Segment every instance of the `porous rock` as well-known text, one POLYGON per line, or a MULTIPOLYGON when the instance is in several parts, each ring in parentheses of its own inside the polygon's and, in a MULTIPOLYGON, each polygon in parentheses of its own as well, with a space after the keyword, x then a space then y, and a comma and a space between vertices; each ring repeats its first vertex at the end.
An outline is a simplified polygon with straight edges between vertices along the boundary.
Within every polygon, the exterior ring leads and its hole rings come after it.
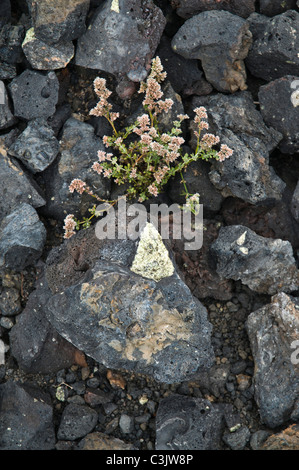
POLYGON ((180 16, 184 18, 189 18, 203 11, 214 10, 225 10, 242 17, 246 18, 255 11, 255 0, 171 0, 172 7, 176 9, 176 13, 180 16))
POLYGON ((79 349, 103 364, 108 368, 129 370, 149 375, 161 382, 178 382, 192 376, 199 369, 209 368, 213 362, 213 352, 210 342, 211 326, 207 318, 207 312, 203 305, 194 297, 175 271, 171 276, 165 277, 158 282, 134 273, 130 269, 136 253, 136 243, 132 240, 98 240, 89 229, 85 234, 81 232, 62 249, 54 251, 48 260, 47 279, 54 295, 47 304, 47 318, 55 329, 79 349))
POLYGON ((9 87, 12 97, 14 108, 14 115, 25 120, 31 120, 38 117, 48 118, 54 114, 56 109, 56 105, 58 101, 59 82, 54 71, 51 71, 45 74, 27 69, 11 81, 9 87))
MULTIPOLYGON (((269 155, 276 147, 282 138, 282 134, 272 128, 265 125, 261 114, 256 108, 251 95, 248 91, 239 91, 232 95, 217 94, 204 97, 194 97, 192 101, 193 108, 200 106, 206 107, 210 126, 209 131, 219 136, 221 144, 225 144, 233 150, 233 155, 223 162, 211 160, 211 169, 209 176, 211 181, 224 197, 234 196, 252 204, 267 203, 280 200, 286 185, 275 173, 273 169, 269 164, 269 155)), ((196 144, 192 137, 190 144, 194 149, 196 144)), ((195 131, 195 126, 191 123, 191 129, 195 131)))
POLYGON ((240 225, 223 227, 220 229, 218 238, 211 246, 211 252, 215 259, 217 265, 216 270, 220 277, 229 279, 240 280, 244 284, 254 291, 267 294, 272 295, 278 292, 292 292, 298 290, 299 280, 299 274, 293 254, 293 250, 290 242, 277 239, 271 239, 260 236, 247 227, 240 225))
POLYGON ((130 80, 138 82, 146 78, 150 65, 150 61, 157 47, 166 23, 163 13, 151 0, 142 1, 138 0, 106 0, 95 12, 86 33, 82 35, 78 41, 75 60, 77 65, 93 69, 99 69, 115 75, 127 75, 130 80))
POLYGON ((266 125, 275 129, 281 133, 283 137, 278 146, 282 153, 293 154, 299 151, 299 128, 298 124, 299 120, 299 76, 287 75, 260 87, 258 93, 258 97, 260 104, 260 110, 266 125))
MULTIPOLYGON (((253 14, 253 28, 256 30, 253 32, 254 38, 252 46, 245 61, 247 67, 253 76, 269 81, 288 75, 299 75, 299 59, 298 55, 299 43, 298 25, 299 21, 299 13, 293 10, 289 10, 272 18, 266 18, 263 14, 258 28, 255 27, 256 19, 257 14, 253 14)), ((250 24, 250 16, 248 20, 250 24)))
POLYGON ((59 144, 52 129, 42 117, 29 122, 25 130, 17 137, 12 146, 9 147, 9 154, 17 158, 33 173, 44 171, 49 165, 51 165, 58 154, 59 150, 59 144))
MULTIPOLYGON (((296 354, 296 346, 299 333, 299 300, 282 292, 273 296, 270 303, 250 314, 246 322, 246 326, 251 346, 255 364, 254 380, 255 392, 255 399, 259 408, 260 417, 263 423, 272 428, 282 425, 290 419, 294 410, 298 410, 299 377, 298 352, 296 354)), ((294 416, 295 421, 299 418, 294 416)))
POLYGON ((28 61, 33 69, 42 70, 53 70, 65 68, 74 56, 75 50, 74 46, 72 42, 61 42, 53 44, 49 44, 36 37, 34 28, 30 28, 27 32, 24 40, 22 46, 23 51, 28 61))
POLYGON ((251 45, 252 37, 248 23, 243 19, 226 11, 206 11, 192 17, 183 24, 175 35, 172 40, 172 47, 175 52, 189 59, 200 59, 207 81, 211 83, 216 90, 223 92, 235 92, 239 89, 244 90, 247 88, 246 81, 246 73, 245 66, 243 61, 247 55, 251 45))

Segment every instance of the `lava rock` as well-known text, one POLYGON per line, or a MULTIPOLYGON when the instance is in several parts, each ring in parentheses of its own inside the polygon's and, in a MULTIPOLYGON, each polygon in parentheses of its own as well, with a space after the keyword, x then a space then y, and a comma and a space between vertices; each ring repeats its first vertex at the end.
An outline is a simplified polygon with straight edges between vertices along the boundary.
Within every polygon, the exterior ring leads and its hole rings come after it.
POLYGON ((42 253, 46 239, 46 230, 43 224, 39 219, 37 212, 30 204, 23 203, 10 214, 1 221, 0 228, 0 269, 4 269, 9 268, 17 271, 21 271, 26 267, 35 263, 40 257, 42 253))
POLYGON ((4 62, 0 62, 0 80, 11 80, 16 77, 17 73, 16 69, 16 65, 12 64, 8 64, 4 62))
MULTIPOLYGON (((269 81, 288 75, 299 75, 299 58, 297 53, 299 48, 299 34, 298 36, 299 13, 293 10, 289 10, 272 18, 266 18, 262 15, 262 22, 265 27, 261 27, 261 22, 258 29, 253 25, 255 32, 252 46, 245 61, 246 65, 253 76, 269 81)), ((256 23, 256 13, 252 18, 256 23)), ((248 20, 250 24, 250 16, 248 20)))
POLYGON ((36 37, 34 28, 30 28, 27 32, 24 40, 22 46, 23 51, 28 61, 33 69, 44 70, 53 70, 65 68, 74 56, 75 50, 74 46, 72 42, 61 42, 53 44, 48 44, 36 37))
POLYGON ((201 12, 211 10, 225 10, 242 17, 246 18, 255 11, 255 0, 170 0, 171 5, 176 9, 176 13, 180 16, 184 18, 189 18, 194 16, 201 12))
MULTIPOLYGON (((209 175, 211 181, 224 197, 234 196, 252 204, 267 203, 280 200, 286 185, 275 173, 273 169, 269 164, 269 155, 276 147, 282 138, 282 134, 265 125, 260 112, 256 108, 250 93, 246 91, 240 91, 232 95, 217 94, 205 97, 195 97, 192 101, 192 107, 204 106, 207 110, 211 132, 219 136, 221 144, 225 144, 233 150, 233 155, 223 162, 213 161, 209 175)), ((196 144, 194 136, 189 144, 195 149, 196 144)), ((195 124, 191 123, 191 130, 195 131, 195 124)))
POLYGON ((157 54, 160 58, 164 70, 167 74, 167 78, 170 82, 172 87, 176 93, 187 96, 192 94, 205 95, 210 93, 213 91, 213 87, 205 80, 203 73, 198 66, 198 61, 194 59, 187 59, 175 53, 171 47, 171 40, 167 36, 163 35, 161 39, 157 50, 157 54))
POLYGON ((229 279, 240 280, 244 284, 254 291, 267 294, 272 295, 278 292, 291 292, 298 289, 299 281, 299 271, 296 266, 292 247, 289 242, 278 239, 269 239, 258 235, 247 227, 240 225, 235 226, 221 227, 218 238, 211 246, 211 252, 216 261, 216 270, 220 277, 229 279))
POLYGON ((55 447, 55 434, 53 420, 53 412, 48 395, 46 395, 39 390, 28 386, 19 384, 10 380, 5 383, 0 385, 0 450, 53 450, 55 447))
POLYGON ((59 152, 59 143, 54 134, 52 128, 48 125, 46 120, 42 118, 38 118, 29 122, 26 128, 15 141, 8 151, 9 154, 21 160, 26 167, 33 173, 44 171, 50 164, 52 164, 59 152))
MULTIPOLYGON (((53 251, 48 257, 46 277, 53 294, 47 305, 47 318, 56 330, 79 349, 109 368, 129 370, 152 376, 159 382, 178 382, 194 375, 197 370, 209 368, 213 362, 213 353, 210 342, 211 326, 207 318, 207 312, 203 305, 194 297, 175 271, 166 275, 162 253, 159 254, 160 270, 165 277, 156 282, 148 277, 148 272, 144 270, 142 275, 136 273, 136 243, 132 240, 101 240, 96 237, 93 229, 81 232, 67 242, 63 249, 53 251), (108 308, 111 313, 107 317, 108 308), (135 272, 130 269, 133 265, 135 272), (196 334, 200 329, 201 335, 196 334)), ((149 258, 145 256, 143 261, 149 258)))
POLYGON ((12 316, 16 315, 20 313, 22 309, 19 291, 15 288, 11 287, 4 287, 0 292, 1 292, 0 303, 0 313, 5 316, 12 316))
POLYGON ((84 355, 79 351, 70 343, 60 336, 47 320, 45 314, 44 306, 51 296, 51 292, 47 285, 46 280, 42 277, 37 285, 35 290, 30 294, 24 309, 18 317, 18 321, 13 327, 10 332, 10 340, 11 354, 16 360, 20 369, 27 373, 32 374, 38 373, 49 374, 71 366, 75 364, 85 365, 84 355))
POLYGON ((298 422, 289 426, 281 431, 268 437, 259 450, 272 450, 276 451, 287 450, 299 450, 299 429, 298 422))
POLYGON ((224 428, 224 417, 222 405, 212 404, 209 400, 177 395, 171 395, 170 397, 164 398, 160 401, 156 417, 156 450, 217 450, 221 449, 221 439, 224 428))
POLYGON ((294 191, 292 198, 291 205, 291 211, 293 216, 298 223, 299 223, 299 180, 294 191))
POLYGON ((260 0, 259 5, 260 3, 260 13, 264 15, 270 16, 272 17, 280 14, 287 10, 292 9, 290 10, 295 10, 296 6, 296 0, 286 0, 282 3, 281 0, 260 0))
POLYGON ((233 450, 243 450, 250 439, 250 431, 247 426, 242 426, 233 432, 226 431, 223 436, 223 441, 233 450))
POLYGON ((146 78, 150 65, 150 61, 157 47, 166 23, 162 11, 150 0, 125 0, 121 2, 117 0, 106 0, 95 12, 86 33, 81 36, 78 41, 75 60, 77 65, 93 69, 99 69, 115 75, 127 75, 130 80, 138 82, 146 78))
POLYGON ((275 80, 259 88, 258 96, 260 104, 261 113, 266 124, 280 132, 284 136, 280 142, 278 147, 282 153, 293 154, 299 151, 299 130, 298 126, 299 118, 299 77, 288 75, 275 80))
POLYGON ((23 58, 22 48, 21 45, 25 35, 25 29, 23 25, 18 25, 14 26, 7 23, 0 31, 0 60, 9 64, 14 64, 22 62, 23 58))
POLYGON ((54 71, 50 72, 46 75, 40 72, 32 71, 27 69, 21 74, 12 80, 9 86, 9 89, 11 93, 14 107, 14 115, 25 120, 31 120, 38 117, 48 118, 54 114, 58 100, 59 86, 59 82, 54 71))
POLYGON ((81 438, 91 432, 94 428, 96 424, 98 419, 98 415, 96 411, 86 405, 68 404, 65 408, 63 412, 57 433, 57 438, 64 440, 70 440, 72 441, 81 438))
POLYGON ((0 121, 0 130, 3 130, 12 126, 17 123, 17 119, 14 116, 11 111, 10 104, 10 102, 6 88, 3 81, 0 80, 0 104, 1 108, 0 121))
POLYGON ((247 330, 255 363, 254 381, 255 387, 255 397, 262 422, 271 428, 277 427, 288 421, 294 409, 298 405, 299 377, 298 367, 292 358, 295 351, 293 345, 294 338, 298 338, 299 332, 299 319, 298 315, 299 299, 281 292, 271 298, 270 303, 250 314, 246 323, 247 330))
POLYGON ((20 166, 19 162, 13 158, 9 158, 5 147, 0 147, 0 219, 7 215, 22 203, 30 203, 35 208, 39 208, 45 204, 45 200, 42 195, 40 189, 37 185, 24 171, 20 166))
POLYGON ((85 194, 81 195, 75 192, 70 194, 69 187, 72 180, 76 178, 82 179, 93 191, 96 194, 103 199, 108 199, 110 191, 110 180, 97 174, 91 167, 93 163, 97 160, 97 152, 100 150, 106 150, 102 141, 95 136, 94 129, 91 125, 80 121, 71 117, 64 124, 60 141, 60 154, 55 162, 44 174, 47 203, 43 211, 46 215, 58 220, 64 220, 67 214, 71 213, 80 218, 86 215, 88 210, 95 202, 93 197, 85 194))
POLYGON ((207 11, 192 17, 183 24, 175 35, 172 40, 172 47, 175 52, 188 59, 200 59, 207 81, 211 83, 216 90, 223 92, 235 92, 239 89, 244 90, 247 88, 246 81, 246 73, 245 66, 243 61, 247 55, 252 41, 252 35, 249 29, 248 23, 243 19, 226 11, 207 11))
POLYGON ((46 43, 51 44, 57 43, 61 41, 71 41, 80 37, 86 31, 86 25, 85 23, 90 4, 90 0, 75 0, 71 1, 65 0, 56 0, 53 4, 53 0, 31 0, 31 13, 33 24, 37 38, 46 43))

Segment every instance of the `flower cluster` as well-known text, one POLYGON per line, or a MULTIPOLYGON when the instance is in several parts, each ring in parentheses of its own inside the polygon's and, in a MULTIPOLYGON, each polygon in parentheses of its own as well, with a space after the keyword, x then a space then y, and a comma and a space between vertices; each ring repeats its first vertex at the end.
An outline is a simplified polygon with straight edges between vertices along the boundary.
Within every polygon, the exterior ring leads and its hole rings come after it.
MULTIPOLYGON (((137 199, 140 203, 153 196, 157 196, 165 185, 176 173, 180 174, 185 191, 186 205, 193 212, 198 207, 199 197, 197 193, 193 195, 189 193, 183 177, 183 173, 191 162, 201 159, 207 160, 213 158, 222 162, 231 156, 233 152, 227 145, 221 144, 218 152, 214 147, 221 143, 219 137, 207 132, 209 128, 207 110, 202 106, 194 109, 194 124, 196 128, 194 132, 197 139, 196 150, 192 153, 182 154, 182 146, 185 141, 181 136, 182 132, 181 127, 183 121, 190 118, 185 114, 178 114, 171 130, 167 132, 161 132, 159 128, 158 115, 163 112, 168 113, 174 102, 170 99, 163 100, 163 92, 160 84, 167 78, 160 60, 157 56, 152 62, 151 70, 146 81, 141 83, 139 93, 144 93, 143 106, 144 111, 133 124, 121 131, 117 130, 114 124, 120 114, 112 112, 112 105, 107 101, 112 92, 107 89, 105 78, 96 78, 94 82, 94 90, 99 99, 97 105, 90 111, 91 115, 104 116, 110 124, 113 132, 111 136, 104 136, 102 140, 104 147, 111 148, 110 153, 100 149, 97 154, 98 160, 93 163, 92 168, 96 173, 106 178, 111 178, 117 185, 128 184, 127 197, 137 199)), ((72 214, 67 216, 65 220, 65 238, 70 238, 82 223, 84 227, 89 226, 91 218, 96 215, 95 206, 90 211, 92 215, 81 222, 76 220, 72 214)), ((74 179, 69 186, 70 193, 76 191, 80 194, 84 192, 100 200, 85 183, 79 179, 74 179)))

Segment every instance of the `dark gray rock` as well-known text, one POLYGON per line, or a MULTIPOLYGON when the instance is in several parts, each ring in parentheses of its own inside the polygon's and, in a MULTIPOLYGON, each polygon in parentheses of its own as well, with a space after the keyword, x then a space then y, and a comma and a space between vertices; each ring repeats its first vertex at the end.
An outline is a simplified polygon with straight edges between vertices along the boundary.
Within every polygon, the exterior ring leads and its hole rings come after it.
POLYGON ((296 0, 284 0, 283 2, 280 0, 260 0, 259 4, 260 8, 260 13, 264 15, 270 16, 272 17, 280 14, 287 10, 291 9, 294 10, 296 9, 296 0))
POLYGON ((58 154, 59 150, 59 143, 54 134, 52 128, 48 125, 46 119, 40 118, 29 122, 26 128, 10 147, 8 153, 22 161, 25 166, 33 173, 44 171, 54 160, 58 154))
POLYGON ((292 198, 291 205, 291 211, 293 216, 298 223, 299 223, 299 180, 294 191, 292 198))
POLYGON ((210 342, 211 326, 207 318, 207 312, 203 305, 193 296, 176 272, 156 281, 132 272, 130 268, 135 258, 136 244, 131 240, 98 240, 94 233, 94 228, 84 232, 80 232, 61 248, 53 251, 48 257, 46 277, 53 294, 47 305, 47 318, 55 329, 79 349, 107 367, 114 369, 124 369, 152 376, 159 382, 179 382, 193 376, 196 371, 209 368, 213 362, 213 353, 210 342))
POLYGON ((36 37, 34 28, 30 28, 27 32, 24 40, 22 46, 23 51, 28 61, 33 69, 42 70, 53 70, 65 68, 74 56, 75 50, 74 46, 72 42, 66 42, 66 41, 53 44, 49 44, 36 37))
POLYGON ((226 431, 223 436, 223 441, 233 450, 244 450, 245 446, 249 442, 251 434, 250 431, 247 426, 242 426, 233 432, 226 431))
POLYGON ((42 2, 34 0, 31 0, 31 14, 34 28, 37 36, 40 40, 50 44, 57 43, 61 41, 71 41, 77 39, 85 32, 86 28, 85 23, 90 4, 90 0, 75 0, 71 1, 61 0, 57 0, 54 2, 51 0, 43 0, 42 2))
POLYGON ((278 292, 291 292, 298 289, 299 281, 299 271, 296 266, 292 247, 290 242, 277 239, 269 239, 258 235, 247 227, 241 225, 221 227, 217 240, 211 245, 211 252, 214 257, 217 265, 216 270, 221 278, 239 280, 244 284, 254 291, 267 294, 272 295, 278 292))
POLYGON ((292 413, 296 407, 299 390, 299 374, 298 365, 292 358, 295 351, 293 341, 297 339, 299 334, 299 324, 298 315, 299 303, 298 298, 291 297, 282 292, 272 297, 270 303, 250 314, 247 320, 246 326, 251 346, 255 364, 254 380, 255 390, 255 397, 262 422, 268 426, 274 428, 288 422, 292 413))
POLYGON ((100 150, 108 150, 104 146, 101 140, 96 137, 92 126, 88 124, 71 117, 64 124, 60 141, 60 154, 52 167, 45 171, 45 179, 47 203, 43 211, 49 216, 62 221, 69 212, 80 218, 84 216, 88 215, 88 209, 96 202, 94 198, 85 194, 81 195, 75 192, 70 194, 69 187, 72 180, 76 178, 82 179, 92 189, 95 194, 104 199, 108 199, 110 191, 110 180, 98 174, 91 168, 93 163, 97 160, 97 152, 100 150))
POLYGON ((71 366, 81 360, 81 365, 84 364, 83 356, 73 345, 62 338, 46 319, 44 306, 52 294, 47 285, 46 281, 43 277, 38 283, 35 290, 31 293, 24 309, 20 315, 18 315, 18 320, 10 332, 10 343, 11 353, 17 362, 20 369, 27 373, 34 374, 36 373, 49 374, 71 366))
POLYGON ((22 203, 29 203, 35 208, 41 207, 45 204, 45 200, 42 195, 40 189, 37 185, 24 171, 17 160, 8 157, 5 147, 0 147, 0 220, 8 214, 22 203))
MULTIPOLYGON (((273 168, 269 166, 269 155, 282 139, 282 135, 277 131, 265 125, 261 114, 256 108, 250 92, 244 91, 229 95, 218 94, 205 97, 195 97, 192 101, 192 107, 205 106, 207 110, 211 132, 219 136, 221 143, 229 146, 233 151, 233 155, 223 162, 213 161, 209 175, 211 181, 224 197, 234 196, 252 204, 273 202, 281 199, 285 184, 275 173, 273 168)), ((196 145, 194 137, 190 144, 194 149, 196 145)), ((193 124, 192 130, 196 129, 193 124)))
POLYGON ((171 47, 171 39, 164 35, 163 34, 157 50, 157 55, 160 57, 164 70, 167 74, 167 78, 175 92, 186 96, 194 94, 203 95, 209 94, 214 88, 205 79, 202 72, 198 66, 198 61, 195 59, 187 59, 175 53, 171 47))
POLYGON ((5 24, 0 31, 0 60, 9 64, 14 64, 22 62, 23 58, 22 48, 21 45, 25 35, 25 29, 23 25, 18 25, 14 26, 9 24, 5 24))
POLYGON ((75 60, 77 65, 93 69, 101 70, 116 75, 127 75, 130 80, 138 82, 146 78, 150 65, 150 61, 154 54, 165 26, 166 21, 161 10, 150 0, 125 0, 121 2, 113 0, 108 0, 96 10, 86 33, 82 35, 78 41, 75 60))
POLYGON ((19 271, 23 270, 26 266, 33 265, 39 259, 42 253, 46 239, 46 230, 43 224, 39 219, 37 212, 30 204, 23 203, 10 214, 1 221, 0 228, 0 269, 5 269, 7 268, 19 271))
POLYGON ((53 413, 49 397, 37 389, 24 385, 20 385, 12 381, 9 381, 0 385, 0 450, 51 450, 55 448, 55 434, 53 420, 53 413))
POLYGON ((252 41, 252 35, 249 29, 248 23, 243 19, 226 11, 207 11, 192 17, 183 24, 175 35, 172 40, 172 47, 175 52, 188 59, 200 59, 207 81, 211 83, 216 90, 223 92, 235 92, 239 89, 244 90, 247 88, 246 81, 246 73, 245 66, 243 61, 247 55, 252 41))
POLYGON ((286 75, 267 84, 259 88, 258 97, 260 104, 261 113, 266 124, 280 132, 284 136, 280 142, 278 147, 282 153, 291 154, 295 153, 299 151, 299 128, 298 124, 299 120, 299 76, 286 75))
POLYGON ((177 395, 172 395, 160 401, 156 417, 156 450, 217 450, 221 449, 221 439, 224 428, 224 417, 222 405, 212 404, 209 400, 177 395))
POLYGON ((16 315, 20 313, 22 309, 19 290, 13 287, 3 287, 1 291, 0 300, 0 313, 5 316, 11 316, 16 315))
POLYGON ((17 120, 14 116, 11 111, 10 100, 3 81, 0 80, 0 108, 1 112, 0 117, 0 130, 3 130, 12 126, 17 123, 17 120))
POLYGON ((171 5, 176 9, 176 13, 180 16, 184 18, 189 18, 201 12, 209 10, 225 10, 242 17, 246 18, 255 11, 255 6, 256 0, 170 0, 171 5))
POLYGON ((9 86, 9 89, 11 93, 14 107, 14 116, 27 120, 31 120, 38 117, 48 118, 54 114, 58 100, 59 86, 59 82, 56 76, 55 72, 51 71, 46 75, 40 72, 32 71, 27 69, 20 75, 13 79, 9 86))
POLYGON ((68 404, 65 408, 63 412, 57 433, 57 438, 64 440, 70 440, 72 441, 85 436, 92 431, 97 423, 98 417, 98 413, 94 410, 86 405, 68 404))
MULTIPOLYGON (((264 28, 255 29, 256 34, 251 48, 245 61, 246 65, 253 76, 269 81, 288 75, 299 75, 299 59, 298 55, 299 43, 298 27, 299 21, 299 13, 293 10, 289 10, 279 15, 269 18, 264 22, 265 18, 263 15, 264 28)), ((254 14, 254 24, 256 21, 256 14, 254 14)))
POLYGON ((16 65, 12 64, 8 64, 4 62, 0 62, 0 80, 10 80, 16 77, 17 73, 16 69, 16 65))

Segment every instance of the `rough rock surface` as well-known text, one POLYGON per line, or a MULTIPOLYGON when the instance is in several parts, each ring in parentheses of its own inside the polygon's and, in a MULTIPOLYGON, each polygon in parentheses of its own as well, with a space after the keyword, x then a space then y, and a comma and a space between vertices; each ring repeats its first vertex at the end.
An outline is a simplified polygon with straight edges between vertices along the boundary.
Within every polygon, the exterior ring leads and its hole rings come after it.
POLYGON ((0 147, 0 196, 0 219, 6 215, 7 215, 21 203, 30 203, 35 208, 41 207, 45 204, 45 200, 42 195, 41 189, 37 185, 25 172, 20 166, 19 162, 13 158, 8 158, 6 147, 0 147))
POLYGON ((280 293, 272 297, 271 303, 250 314, 247 321, 247 328, 255 363, 254 379, 255 383, 255 396, 262 422, 272 428, 276 427, 291 419, 298 421, 299 366, 294 343, 298 349, 299 321, 299 299, 280 293))
POLYGON ((299 224, 299 180, 294 191, 292 198, 291 205, 291 211, 293 216, 299 224))
POLYGON ((239 89, 243 90, 247 88, 246 83, 246 71, 243 61, 247 55, 251 44, 252 38, 248 23, 240 17, 225 11, 207 11, 199 14, 191 18, 184 23, 172 39, 172 47, 175 52, 189 59, 200 59, 207 81, 211 83, 216 90, 223 92, 235 92, 239 89))
POLYGON ((54 71, 51 71, 45 74, 27 69, 10 82, 9 89, 11 93, 14 107, 14 116, 27 120, 30 120, 39 117, 48 118, 54 114, 58 100, 59 84, 58 80, 54 71))
POLYGON ((289 450, 299 450, 299 433, 298 424, 292 424, 287 428, 280 432, 276 434, 269 436, 260 448, 260 450, 270 450, 274 451, 289 450))
POLYGON ((85 32, 86 28, 85 22, 90 4, 90 0, 74 0, 70 1, 62 0, 55 0, 55 3, 51 0, 45 0, 41 1, 35 0, 31 0, 31 12, 33 24, 38 38, 45 42, 50 44, 57 43, 61 41, 71 41, 76 39, 82 35, 85 32))
POLYGON ((221 227, 217 240, 211 245, 211 251, 216 261, 217 266, 216 270, 220 277, 229 279, 240 280, 244 284, 254 291, 267 294, 272 295, 278 292, 292 292, 298 289, 299 281, 299 274, 293 254, 293 250, 290 242, 277 239, 269 239, 258 235, 247 227, 240 225, 236 226, 221 227))
POLYGON ((166 398, 161 401, 157 412, 156 425, 156 449, 169 451, 178 450, 217 450, 221 449, 221 440, 224 427, 224 416, 225 406, 214 404, 205 399, 199 399, 177 395, 173 395, 166 398))
POLYGON ((21 270, 30 265, 35 263, 40 257, 42 253, 46 239, 46 230, 35 209, 29 204, 23 203, 1 221, 0 228, 0 269, 10 268, 17 271, 21 270))
POLYGON ((23 131, 9 148, 9 154, 17 158, 33 173, 44 171, 54 160, 58 154, 59 150, 59 145, 58 141, 54 135, 54 132, 45 119, 39 118, 41 119, 36 119, 29 122, 25 130, 23 131))
POLYGON ((66 245, 63 257, 64 273, 59 269, 61 262, 55 265, 55 250, 49 259, 47 277, 53 296, 47 304, 47 318, 57 331, 79 349, 108 367, 129 370, 151 375, 159 382, 177 382, 192 375, 199 369, 209 368, 213 362, 213 353, 210 342, 211 326, 207 319, 207 312, 203 305, 193 296, 176 271, 170 276, 164 278, 157 282, 132 272, 130 267, 134 261, 137 248, 135 242, 128 240, 112 242, 98 239, 90 232, 87 238, 75 240, 70 247, 66 245), (68 251, 71 255, 77 250, 75 266, 77 270, 72 280, 72 271, 73 257, 66 263, 68 251), (78 263, 84 259, 85 272, 78 273, 78 263), (88 253, 93 259, 93 268, 87 271, 89 262, 88 253), (55 275, 59 272, 60 281, 55 275), (87 250, 87 256, 82 254, 87 250))
MULTIPOLYGON (((286 0, 282 3, 281 0, 260 0, 260 13, 264 15, 271 16, 275 16, 280 14, 289 9, 294 10, 296 9, 296 0, 286 0)), ((297 1, 297 5, 298 7, 298 3, 297 1)))
POLYGON ((19 385, 12 381, 9 381, 0 385, 0 450, 51 450, 55 448, 55 434, 53 422, 53 412, 49 397, 37 389, 19 385))
POLYGON ((99 69, 117 75, 123 75, 127 74, 129 79, 137 82, 145 79, 150 66, 150 62, 156 49, 165 26, 166 22, 161 10, 150 0, 143 1, 139 0, 127 0, 120 2, 116 0, 109 0, 101 5, 95 13, 85 34, 79 37, 75 60, 77 65, 93 69, 99 69))
MULTIPOLYGON (((282 136, 278 131, 266 126, 260 113, 256 108, 250 93, 246 91, 240 91, 232 95, 217 94, 205 97, 195 97, 192 102, 193 106, 205 106, 207 110, 211 132, 219 136, 221 142, 228 145, 233 151, 233 155, 223 163, 212 160, 211 170, 209 174, 211 182, 219 189, 224 197, 234 196, 252 204, 265 203, 281 199, 285 184, 275 173, 273 169, 269 164, 269 154, 281 140, 282 136)), ((191 144, 194 148, 195 143, 192 139, 191 144)))
POLYGON ((33 69, 42 70, 53 70, 65 68, 74 56, 75 50, 74 46, 72 42, 61 42, 53 44, 49 44, 36 37, 34 28, 30 28, 27 32, 24 40, 21 46, 26 57, 33 69))
MULTIPOLYGON (((299 13, 293 10, 289 10, 272 18, 266 18, 262 15, 259 28, 256 28, 253 23, 253 36, 254 38, 252 46, 245 61, 245 63, 252 75, 263 79, 269 81, 288 75, 299 75, 299 60, 298 56, 299 42, 298 28, 299 18, 299 13)), ((256 14, 253 14, 254 24, 256 21, 256 14)))
POLYGON ((282 153, 291 154, 299 152, 299 131, 298 127, 299 117, 299 76, 286 75, 267 84, 259 88, 258 96, 260 104, 260 110, 266 125, 273 128, 281 133, 283 137, 278 146, 282 153))
POLYGON ((255 0, 171 0, 172 7, 176 9, 176 13, 180 16, 184 18, 188 18, 194 16, 199 13, 203 11, 212 10, 225 10, 242 17, 246 18, 255 11, 255 0))

